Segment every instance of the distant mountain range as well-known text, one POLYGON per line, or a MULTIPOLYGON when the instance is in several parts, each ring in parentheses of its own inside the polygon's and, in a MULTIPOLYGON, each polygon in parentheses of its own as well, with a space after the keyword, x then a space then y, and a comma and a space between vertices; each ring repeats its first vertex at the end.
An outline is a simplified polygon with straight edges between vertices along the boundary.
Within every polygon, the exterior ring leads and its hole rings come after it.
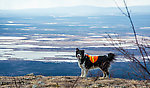
MULTIPOLYGON (((0 10, 0 12, 1 16, 93 16, 108 15, 122 15, 122 14, 117 7, 102 7, 86 6, 76 6, 72 7, 65 7, 49 8, 44 8, 30 9, 14 10, 0 10)), ((129 7, 130 10, 133 15, 137 15, 150 14, 150 6, 132 6, 134 7, 129 7)), ((124 8, 121 9, 125 10, 124 8)))

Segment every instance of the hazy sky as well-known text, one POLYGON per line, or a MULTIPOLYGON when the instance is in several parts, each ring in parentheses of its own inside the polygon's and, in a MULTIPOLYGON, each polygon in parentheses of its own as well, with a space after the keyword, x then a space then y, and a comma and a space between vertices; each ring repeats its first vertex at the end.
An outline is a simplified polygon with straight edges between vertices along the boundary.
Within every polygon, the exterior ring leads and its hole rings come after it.
MULTIPOLYGON (((35 8, 44 8, 59 7, 75 6, 84 5, 96 6, 101 7, 111 7, 115 6, 114 1, 115 0, 0 0, 0 9, 20 9, 35 8)), ((128 5, 130 6, 143 5, 150 5, 150 0, 126 0, 128 5)), ((122 0, 116 0, 121 7, 123 3, 122 4, 122 0)))

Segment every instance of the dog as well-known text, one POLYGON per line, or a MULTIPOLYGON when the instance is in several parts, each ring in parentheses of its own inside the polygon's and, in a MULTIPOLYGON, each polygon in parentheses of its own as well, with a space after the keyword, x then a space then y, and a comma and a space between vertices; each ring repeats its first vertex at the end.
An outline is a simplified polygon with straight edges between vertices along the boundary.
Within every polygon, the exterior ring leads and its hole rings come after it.
POLYGON ((110 62, 114 62, 112 61, 115 60, 115 55, 113 53, 109 53, 107 57, 105 54, 104 56, 91 56, 87 54, 84 53, 84 50, 79 50, 77 47, 76 49, 76 56, 78 60, 78 64, 81 69, 81 77, 86 77, 89 70, 91 69, 100 68, 100 69, 103 73, 103 78, 108 78, 109 76, 109 72, 110 62))

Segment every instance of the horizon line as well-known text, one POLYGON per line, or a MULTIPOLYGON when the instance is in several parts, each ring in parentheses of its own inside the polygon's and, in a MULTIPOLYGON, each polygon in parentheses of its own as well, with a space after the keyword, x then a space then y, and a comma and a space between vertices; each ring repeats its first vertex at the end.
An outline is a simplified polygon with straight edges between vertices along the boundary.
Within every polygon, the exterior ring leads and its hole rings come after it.
MULTIPOLYGON (((18 9, 20 8, 16 9, 0 9, 1 10, 23 10, 36 9, 45 9, 58 8, 63 8, 76 7, 87 7, 85 6, 90 7, 104 8, 117 8, 117 6, 112 6, 108 7, 104 6, 100 6, 86 5, 76 5, 74 6, 67 6, 53 7, 45 7, 41 8, 43 7, 39 8, 24 8, 18 9)), ((138 6, 142 7, 146 6, 150 6, 150 5, 135 5, 133 6, 127 6, 130 7, 138 7, 138 6)), ((122 8, 126 6, 120 6, 122 8)))

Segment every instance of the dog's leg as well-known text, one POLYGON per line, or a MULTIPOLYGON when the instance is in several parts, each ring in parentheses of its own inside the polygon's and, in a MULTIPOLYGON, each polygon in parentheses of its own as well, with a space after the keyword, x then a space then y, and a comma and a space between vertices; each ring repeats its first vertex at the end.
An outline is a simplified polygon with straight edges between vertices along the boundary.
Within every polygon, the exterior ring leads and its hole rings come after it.
POLYGON ((105 71, 101 71, 103 72, 103 80, 106 76, 106 75, 105 71))
POLYGON ((109 78, 109 71, 106 71, 106 78, 109 78))
POLYGON ((106 76, 106 74, 104 70, 100 67, 99 67, 103 74, 103 78, 102 76, 103 80, 106 76))
POLYGON ((88 69, 84 69, 84 73, 83 77, 86 77, 88 73, 88 69))
POLYGON ((79 77, 83 77, 84 73, 84 71, 85 70, 81 69, 81 76, 79 77))
POLYGON ((109 71, 108 70, 104 70, 103 73, 103 78, 109 78, 109 71))

